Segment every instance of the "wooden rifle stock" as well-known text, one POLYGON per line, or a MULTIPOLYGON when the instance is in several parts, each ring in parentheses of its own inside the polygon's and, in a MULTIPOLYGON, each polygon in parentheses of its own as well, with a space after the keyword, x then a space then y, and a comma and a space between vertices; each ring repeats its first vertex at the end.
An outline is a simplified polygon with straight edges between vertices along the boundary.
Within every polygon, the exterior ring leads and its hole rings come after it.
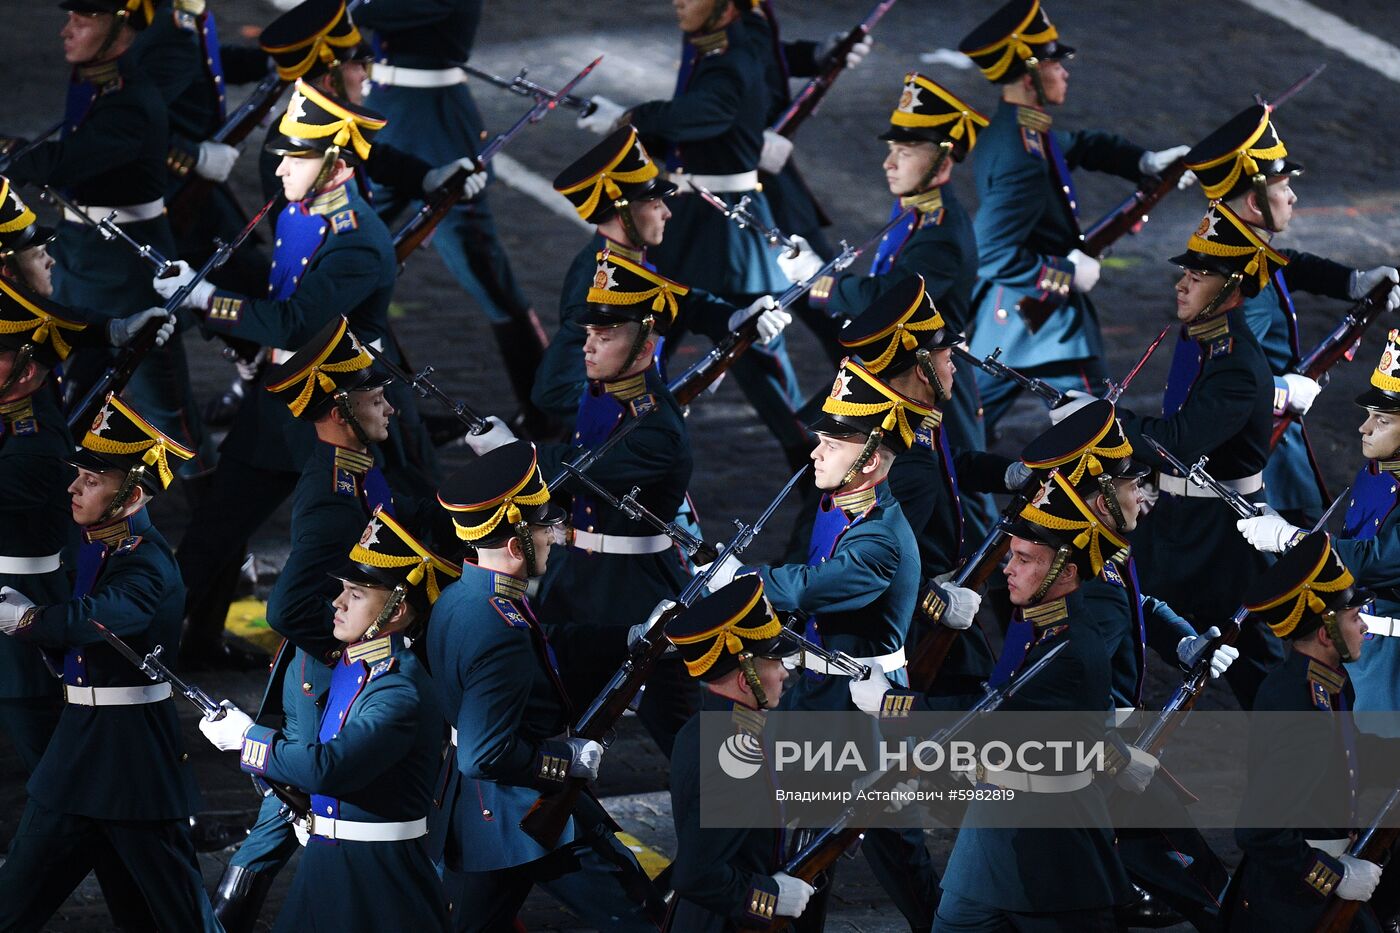
MULTIPOLYGON (((1081 250, 1090 257, 1098 258, 1106 254, 1112 245, 1126 234, 1135 234, 1147 222, 1151 210, 1169 193, 1175 189, 1186 170, 1184 158, 1178 158, 1171 163, 1156 180, 1150 180, 1139 187, 1123 201, 1090 227, 1082 236, 1081 250)), ((1017 310, 1030 333, 1035 334, 1060 304, 1026 295, 1017 302, 1017 310)))
POLYGON ((735 360, 750 348, 757 338, 757 316, 746 322, 738 329, 725 337, 677 381, 672 391, 679 405, 688 405, 713 384, 730 368, 735 360))
MULTIPOLYGON (((1341 321, 1299 364, 1298 370, 1302 375, 1319 382, 1324 379, 1332 367, 1344 359, 1351 360, 1359 347, 1364 331, 1386 310, 1385 299, 1394 284, 1388 279, 1384 279, 1346 313, 1341 321)), ((1275 448, 1290 425, 1301 418, 1297 413, 1287 412, 1275 420, 1270 440, 1270 449, 1275 448)))
MULTIPOLYGON (((1373 823, 1357 841, 1349 848, 1347 854, 1385 867, 1389 860, 1391 849, 1400 839, 1400 827, 1381 825, 1400 800, 1400 788, 1390 794, 1373 823)), ((1346 933, 1352 929, 1355 915, 1364 902, 1342 899, 1334 892, 1329 897, 1329 902, 1313 933, 1346 933)))
POLYGON ((865 18, 844 37, 827 56, 827 66, 808 82, 770 128, 784 137, 791 138, 805 120, 814 114, 842 71, 846 69, 847 55, 855 45, 869 36, 877 23, 894 4, 897 0, 879 0, 865 18))

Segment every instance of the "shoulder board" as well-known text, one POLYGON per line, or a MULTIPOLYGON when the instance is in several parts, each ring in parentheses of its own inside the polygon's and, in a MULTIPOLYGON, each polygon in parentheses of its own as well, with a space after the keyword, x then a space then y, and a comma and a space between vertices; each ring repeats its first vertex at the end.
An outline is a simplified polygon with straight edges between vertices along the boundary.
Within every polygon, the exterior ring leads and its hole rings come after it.
POLYGON ((352 471, 337 465, 334 470, 333 490, 336 495, 348 496, 352 497, 358 495, 358 475, 352 471))
POLYGON ((345 209, 334 214, 330 217, 333 232, 337 234, 349 232, 358 228, 358 220, 354 209, 345 209))
POLYGON ((101 85, 98 91, 98 95, 101 96, 121 91, 124 86, 124 78, 118 76, 101 85))
POLYGON ((518 608, 508 599, 498 596, 489 596, 487 601, 511 628, 529 629, 528 622, 518 608))
POLYGON ((0 425, 0 430, 19 436, 33 436, 39 434, 39 424, 36 419, 31 417, 16 420, 12 422, 6 427, 0 425))
POLYGON ((1028 127, 1022 126, 1020 132, 1024 147, 1027 152, 1041 159, 1046 158, 1042 137, 1039 132, 1028 127))
POLYGON ((1102 570, 1102 577, 1108 582, 1119 587, 1124 587, 1124 581, 1115 564, 1110 561, 1105 563, 1102 570))
POLYGON ((1043 642, 1060 636, 1067 632, 1069 627, 1067 624, 1057 624, 1039 629, 1039 640, 1043 642))
POLYGON ((372 681, 378 677, 393 671, 397 668, 398 660, 396 657, 390 657, 380 661, 372 666, 368 674, 368 681, 372 681))
POLYGON ((656 405, 654 396, 650 394, 645 394, 630 400, 629 406, 634 417, 640 417, 654 409, 656 405))
POLYGON ((1232 352, 1233 346, 1233 337, 1223 337, 1210 342, 1207 349, 1207 354, 1208 358, 1213 359, 1228 356, 1232 352))
POLYGON ((186 10, 182 9, 177 5, 172 11, 172 19, 177 29, 188 32, 196 32, 198 28, 198 24, 195 15, 186 10))
POLYGON ((130 552, 135 550, 142 540, 142 536, 130 536, 121 540, 111 552, 112 556, 130 552))
POLYGON ((1316 681, 1310 680, 1309 685, 1312 703, 1315 708, 1324 711, 1330 711, 1332 706, 1329 693, 1325 685, 1316 681))

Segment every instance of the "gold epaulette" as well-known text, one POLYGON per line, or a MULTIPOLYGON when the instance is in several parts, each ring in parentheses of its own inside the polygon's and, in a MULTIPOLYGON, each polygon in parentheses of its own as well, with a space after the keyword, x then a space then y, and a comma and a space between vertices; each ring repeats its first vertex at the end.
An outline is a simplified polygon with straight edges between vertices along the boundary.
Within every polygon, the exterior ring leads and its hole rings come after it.
POLYGON ((723 29, 715 32, 697 35, 688 37, 688 41, 697 49, 701 58, 725 53, 729 46, 729 39, 727 31, 723 29))
POLYGON ((515 601, 519 601, 524 598, 527 588, 527 581, 511 575, 495 572, 493 582, 493 589, 495 594, 515 601))
POLYGON ((106 525, 84 528, 84 534, 85 540, 90 543, 101 542, 112 547, 133 536, 128 521, 124 519, 106 525))
POLYGON ((1039 132, 1047 132, 1050 128, 1054 118, 1048 113, 1033 107, 1021 106, 1017 108, 1017 121, 1020 126, 1039 132))
POLYGON ((359 476, 364 476, 374 464, 374 459, 372 455, 350 450, 346 448, 336 447, 334 453, 334 464, 337 469, 347 470, 359 476))
POLYGON ((1060 598, 1036 606, 1028 607, 1022 610, 1022 615, 1025 620, 1033 623, 1037 629, 1048 627, 1068 619, 1069 615, 1065 599, 1060 598))
POLYGON ((604 383, 604 389, 607 393, 620 401, 626 402, 646 394, 646 384, 645 373, 640 373, 635 376, 620 380, 604 383))
POLYGON ((852 492, 833 496, 833 503, 849 515, 861 515, 868 511, 875 503, 877 499, 876 489, 872 486, 852 492))
POLYGON ((731 719, 735 734, 761 735, 766 725, 766 714, 761 710, 751 709, 736 703, 732 709, 731 719))
POLYGON ((38 425, 34 416, 32 396, 27 396, 12 402, 0 405, 0 419, 6 428, 6 432, 21 436, 38 434, 38 425))
POLYGON ((1315 659, 1310 659, 1307 672, 1308 680, 1325 688, 1329 694, 1335 695, 1340 693, 1346 681, 1347 673, 1335 669, 1315 659))
POLYGON ((391 656, 393 652, 391 636, 386 634, 370 640, 358 642, 347 647, 345 655, 348 663, 357 663, 361 661, 372 664, 391 656))
MULTIPOLYGON (((900 204, 902 208, 913 208, 922 215, 930 215, 941 212, 943 208, 941 189, 936 188, 913 196, 900 196, 900 204)), ((935 222, 941 222, 941 215, 935 222)))
POLYGON ((1211 342, 1229 335, 1229 323, 1228 314, 1221 314, 1204 321, 1196 321, 1187 325, 1187 336, 1202 343, 1211 342))
POLYGON ((640 264, 646 261, 642 250, 629 248, 608 239, 599 257, 614 255, 620 256, 633 262, 640 264))
MULTIPOLYGON (((1398 475, 1400 475, 1400 459, 1393 459, 1391 460, 1377 460, 1377 466, 1378 470, 1398 475)), ((1394 492, 1396 488, 1392 487, 1391 491, 1394 492)))
POLYGON ((342 184, 331 190, 318 195, 307 207, 309 213, 324 215, 329 215, 349 207, 349 199, 346 185, 342 184))

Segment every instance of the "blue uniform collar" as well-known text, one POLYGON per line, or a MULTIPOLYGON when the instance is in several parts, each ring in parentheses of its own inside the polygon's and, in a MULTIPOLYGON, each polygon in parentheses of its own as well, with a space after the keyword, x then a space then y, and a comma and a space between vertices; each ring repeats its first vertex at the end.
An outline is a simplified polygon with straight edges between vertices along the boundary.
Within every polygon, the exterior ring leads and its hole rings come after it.
POLYGON ((318 449, 325 455, 330 457, 335 468, 348 471, 362 478, 375 463, 373 455, 367 451, 362 452, 353 450, 325 441, 318 441, 318 449))
POLYGON ((646 260, 646 249, 635 249, 621 244, 600 232, 599 236, 602 240, 602 251, 627 259, 638 264, 644 264, 646 260))
POLYGON ((590 388, 595 395, 602 394, 610 395, 622 402, 628 402, 647 393, 646 379, 647 374, 645 371, 632 376, 613 381, 590 381, 590 388))
POLYGON ((943 207, 943 197, 941 187, 937 187, 930 190, 912 195, 899 197, 899 202, 901 209, 914 208, 920 215, 934 215, 941 214, 943 207))
POLYGON ((876 505, 886 506, 891 496, 886 482, 882 481, 878 484, 846 493, 835 494, 831 498, 833 503, 849 516, 853 518, 865 515, 876 505))
POLYGON ((1053 122, 1053 117, 1048 111, 1034 106, 1015 104, 1002 99, 999 110, 1012 109, 1015 113, 1018 125, 1040 132, 1049 130, 1053 122))
POLYGON ((123 519, 97 526, 88 526, 83 528, 84 540, 88 543, 100 542, 112 546, 132 537, 140 536, 151 528, 151 521, 144 507, 135 513, 123 519))
POLYGON ((522 601, 525 596, 529 580, 511 575, 486 569, 468 561, 464 561, 462 579, 466 580, 471 579, 473 574, 478 582, 486 584, 493 593, 516 602, 522 601))
POLYGON ((350 206, 351 196, 348 185, 353 178, 329 190, 322 192, 310 200, 304 200, 296 202, 302 208, 305 213, 328 216, 350 206))
POLYGON ((1195 320, 1185 325, 1185 331, 1188 337, 1207 347, 1218 340, 1231 336, 1232 328, 1238 331, 1242 329, 1240 322, 1241 308, 1237 307, 1223 314, 1218 314, 1206 320, 1195 320))
POLYGON ((349 644, 342 654, 341 663, 347 666, 360 663, 373 664, 393 656, 404 648, 403 633, 395 632, 349 644))

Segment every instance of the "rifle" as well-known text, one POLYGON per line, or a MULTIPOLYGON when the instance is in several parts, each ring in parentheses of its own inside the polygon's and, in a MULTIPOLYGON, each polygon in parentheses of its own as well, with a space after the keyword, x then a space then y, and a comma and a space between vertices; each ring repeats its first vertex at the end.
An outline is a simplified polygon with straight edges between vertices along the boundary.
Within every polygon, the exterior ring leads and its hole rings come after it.
POLYGON ((760 233, 769 244, 774 247, 781 246, 786 250, 788 259, 796 258, 801 252, 801 246, 776 226, 766 227, 748 208, 752 200, 751 196, 746 194, 732 207, 728 205, 720 198, 703 186, 691 185, 692 189, 708 204, 723 214, 741 230, 751 228, 760 233))
MULTIPOLYGON (((274 107, 288 83, 280 78, 274 68, 264 76, 240 105, 210 138, 212 142, 235 146, 244 141, 274 107)), ((189 227, 217 184, 192 172, 171 199, 167 208, 173 228, 183 230, 189 227)))
POLYGON ((463 198, 465 181, 469 175, 477 171, 484 171, 491 159, 528 125, 539 122, 565 98, 603 59, 601 55, 596 58, 558 91, 547 96, 543 94, 536 96, 536 103, 509 128, 486 145, 477 156, 473 169, 459 168, 436 190, 429 194, 420 210, 393 234, 393 239, 396 259, 401 265, 425 241, 445 216, 463 198))
MULTIPOLYGON (((865 830, 855 825, 870 804, 860 800, 846 808, 832 825, 818 833, 783 865, 782 871, 815 887, 820 887, 822 877, 841 855, 852 849, 863 837, 865 830)), ((955 722, 919 743, 919 747, 930 744, 942 747, 977 720, 999 708, 1023 686, 1040 673, 1067 645, 1062 643, 1051 648, 1046 654, 1008 683, 998 688, 986 688, 983 698, 955 722)), ((861 789, 865 792, 886 790, 899 783, 906 773, 902 771, 884 771, 861 789)), ((771 933, 786 928, 793 918, 776 917, 766 929, 771 933)), ((915 753, 922 764, 933 749, 923 748, 915 753)))
MULTIPOLYGON (((1391 848, 1400 838, 1400 827, 1382 825, 1388 816, 1400 803, 1400 788, 1391 792, 1383 803, 1374 820, 1348 849, 1346 854, 1356 858, 1363 859, 1384 867, 1389 861, 1391 848)), ((1363 902, 1342 899, 1333 892, 1328 899, 1328 904, 1318 923, 1313 929, 1315 933, 1345 933, 1353 928, 1353 921, 1363 902)))
POLYGON ((436 370, 431 366, 426 366, 415 375, 411 375, 391 359, 385 352, 367 342, 362 344, 392 376, 410 387, 422 398, 432 397, 449 409, 462 423, 466 425, 473 436, 478 436, 489 430, 490 426, 486 420, 474 412, 465 402, 453 399, 428 378, 436 370))
MULTIPOLYGON (((757 338, 757 315, 753 315, 736 329, 716 343, 714 347, 670 383, 668 388, 680 404, 687 405, 720 378, 740 355, 748 349, 757 338)), ((836 274, 850 266, 859 256, 877 244, 898 226, 907 220, 913 208, 902 212, 871 238, 857 248, 851 248, 843 239, 841 252, 803 282, 793 284, 778 297, 778 309, 786 309, 811 290, 822 277, 836 274)))
POLYGON ((575 458, 562 466, 561 472, 547 482, 547 488, 553 493, 570 475, 579 476, 593 466, 595 462, 630 433, 653 409, 648 409, 621 424, 613 433, 595 448, 582 450, 575 458))
POLYGON ((1011 381, 1045 401, 1053 408, 1065 399, 1065 395, 1041 379, 1028 377, 1003 363, 998 359, 1002 351, 1002 347, 996 347, 992 353, 985 358, 980 358, 960 346, 955 346, 952 351, 956 357, 982 370, 995 378, 1011 381))
MULTIPOLYGON (((1365 331, 1386 309, 1385 299, 1393 284, 1389 279, 1384 279, 1364 297, 1349 309, 1338 324, 1298 365, 1298 373, 1325 385, 1330 369, 1342 360, 1351 361, 1360 347, 1361 339, 1365 331)), ((1301 418, 1297 413, 1287 412, 1275 420, 1270 439, 1270 450, 1276 447, 1289 426, 1301 418)))
POLYGON ((20 146, 11 152, 0 153, 0 172, 6 171, 14 161, 28 154, 46 141, 50 137, 62 129, 65 121, 61 119, 43 131, 40 135, 20 146))
POLYGON ((1110 387, 1104 398, 1115 405, 1123 393, 1152 356, 1174 325, 1168 322, 1162 329, 1124 379, 1117 383, 1109 382, 1110 387))
MULTIPOLYGON (((84 396, 71 410, 67 419, 70 430, 77 436, 91 424, 108 395, 120 392, 130 379, 136 369, 155 346, 156 336, 163 321, 152 320, 124 347, 84 396)), ((173 295, 164 306, 166 313, 173 316, 193 289, 211 273, 226 263, 230 257, 245 241, 276 201, 276 196, 265 204, 231 242, 225 243, 216 239, 217 248, 190 280, 173 295)))
POLYGON ((1221 499, 1242 518, 1251 518, 1261 514, 1258 508, 1241 494, 1210 475, 1205 468, 1208 462, 1208 456, 1202 455, 1193 466, 1188 467, 1150 436, 1144 435, 1144 439, 1160 457, 1185 478, 1198 487, 1208 489, 1221 499))
POLYGON ((846 66, 847 53, 858 43, 869 36, 877 24, 897 0, 878 0, 867 16, 839 42, 828 55, 826 68, 811 79, 793 99, 788 107, 771 126, 771 130, 790 139, 803 122, 817 111, 823 99, 846 66))
MULTIPOLYGON (((227 715, 228 709, 214 701, 211 696, 197 686, 183 680, 169 669, 162 660, 163 646, 158 645, 143 656, 112 631, 94 619, 88 619, 104 640, 116 650, 123 658, 143 672, 153 682, 166 682, 195 706, 207 721, 220 721, 227 715)), ((255 777, 255 783, 263 795, 273 794, 284 803, 283 809, 300 818, 310 811, 310 795, 290 785, 255 777)))
MULTIPOLYGON (((642 521, 668 537, 684 550, 698 565, 715 562, 717 555, 716 550, 672 521, 666 522, 638 501, 641 486, 635 486, 624 496, 619 498, 575 467, 566 463, 563 467, 564 473, 570 475, 585 486, 591 495, 598 498, 634 521, 642 521)), ((568 534, 572 540, 572 527, 568 534)))
POLYGON ((66 213, 97 231, 102 238, 108 241, 119 240, 126 245, 142 260, 149 263, 158 278, 166 278, 173 274, 174 263, 149 244, 139 242, 115 223, 116 211, 112 211, 100 221, 95 221, 86 213, 52 187, 42 185, 40 198, 60 207, 66 213))
MULTIPOLYGON (((537 101, 552 99, 556 93, 532 81, 526 79, 527 68, 523 67, 513 78, 508 79, 468 64, 464 64, 460 66, 466 73, 503 89, 522 96, 532 97, 537 101)), ((596 111, 596 104, 592 99, 580 97, 570 94, 564 94, 558 98, 557 103, 564 107, 579 111, 581 116, 587 116, 596 111)))
MULTIPOLYGON (((593 740, 606 747, 611 743, 613 728, 641 689, 652 668, 670 645, 664 634, 666 625, 699 598, 726 557, 741 553, 763 528, 807 470, 805 465, 791 477, 754 523, 747 525, 736 520, 738 529, 706 571, 694 577, 677 597, 676 604, 662 612, 655 622, 630 646, 627 657, 571 730, 571 735, 593 740)), ((520 823, 521 829, 542 846, 551 849, 566 826, 578 797, 588 783, 582 778, 568 777, 559 791, 537 799, 520 823)))

